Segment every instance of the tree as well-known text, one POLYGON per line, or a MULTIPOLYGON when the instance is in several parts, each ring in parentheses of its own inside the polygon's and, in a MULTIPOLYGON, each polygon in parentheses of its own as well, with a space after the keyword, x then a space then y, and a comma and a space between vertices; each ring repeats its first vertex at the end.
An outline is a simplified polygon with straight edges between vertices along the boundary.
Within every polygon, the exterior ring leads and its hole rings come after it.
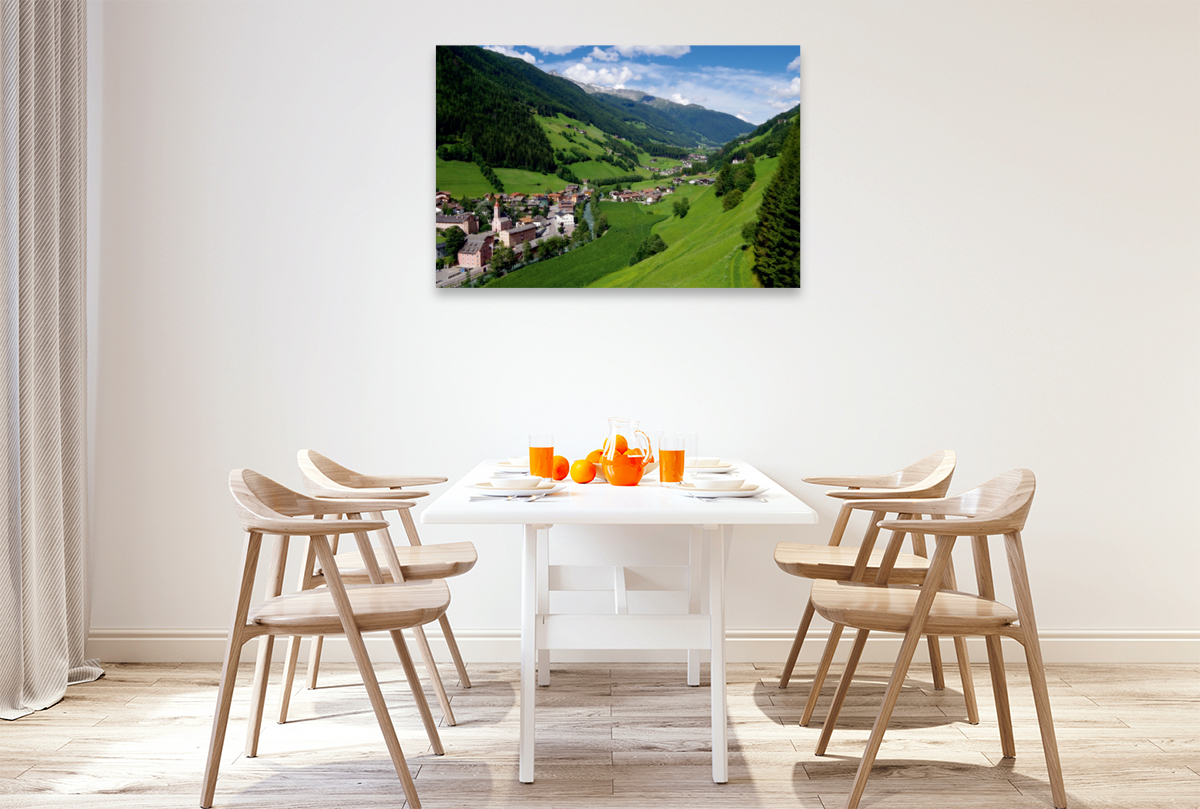
POLYGON ((770 287, 798 287, 800 283, 800 120, 797 114, 784 140, 776 173, 765 190, 759 212, 759 224, 755 239, 755 270, 764 285, 770 287))
POLYGON ((743 194, 741 190, 735 189, 725 195, 723 205, 725 211, 729 211, 739 205, 743 198, 743 194))
POLYGON ((774 141, 767 146, 766 155, 771 158, 778 157, 781 151, 781 143, 774 141))
POLYGON ((502 243, 498 243, 493 251, 490 265, 493 271, 501 273, 507 273, 513 266, 516 262, 516 256, 514 250, 510 247, 502 243))
POLYGON ((755 241, 758 227, 758 222, 755 218, 744 223, 742 229, 741 233, 743 241, 748 246, 753 246, 755 241))
POLYGON ((724 195, 734 187, 733 182, 733 168, 731 164, 726 162, 722 167, 719 173, 714 186, 715 193, 718 197, 724 195))
POLYGON ((685 218, 690 208, 690 200, 688 197, 684 197, 676 200, 673 204, 673 208, 675 215, 681 219, 685 218))
POLYGON ((601 213, 595 220, 595 232, 597 236, 603 235, 609 228, 609 224, 605 214, 601 213))
POLYGON ((445 247, 446 255, 451 256, 456 255, 458 252, 467 241, 467 236, 461 228, 455 226, 446 229, 444 232, 445 236, 445 247))
POLYGON ((632 266, 649 257, 667 249, 667 245, 659 234, 651 234, 642 242, 637 251, 631 258, 629 264, 632 266))
POLYGON ((745 165, 749 166, 753 166, 755 162, 755 156, 753 152, 749 152, 746 157, 745 165))
POLYGON ((590 229, 586 219, 580 219, 572 237, 572 241, 576 244, 581 244, 590 240, 590 229))

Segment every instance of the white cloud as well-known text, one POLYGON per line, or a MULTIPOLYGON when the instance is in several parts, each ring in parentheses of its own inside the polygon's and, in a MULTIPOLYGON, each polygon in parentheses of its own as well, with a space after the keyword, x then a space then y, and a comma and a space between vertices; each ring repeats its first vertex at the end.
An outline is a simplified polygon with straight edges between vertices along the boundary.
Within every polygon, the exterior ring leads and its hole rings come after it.
POLYGON ((589 56, 590 59, 607 62, 615 62, 620 60, 620 54, 613 50, 605 50, 595 46, 589 56))
POLYGON ((734 117, 736 117, 748 123, 755 123, 747 117, 750 114, 746 111, 742 110, 734 117))
POLYGON ((565 70, 564 75, 579 82, 603 85, 621 89, 627 81, 638 78, 628 66, 623 66, 618 69, 605 67, 595 70, 589 68, 584 63, 579 63, 565 70))
POLYGON ((800 72, 801 64, 801 57, 802 56, 798 55, 793 61, 788 64, 787 69, 786 67, 787 72, 800 72))
POLYGON ((578 45, 568 46, 563 46, 530 46, 543 53, 557 55, 565 55, 578 48, 578 45))
POLYGON ((692 103, 691 101, 683 96, 679 92, 671 94, 669 101, 670 100, 678 104, 687 105, 692 103))
POLYGON ((801 81, 800 77, 794 77, 789 84, 781 88, 774 84, 767 93, 774 98, 796 98, 800 96, 801 85, 801 81))
POLYGON ((772 108, 783 111, 791 108, 796 105, 790 101, 783 101, 767 100, 766 103, 772 108))
POLYGON ((521 59, 530 64, 537 64, 538 59, 530 52, 521 53, 509 46, 484 46, 485 50, 496 52, 509 57, 521 59))
POLYGON ((673 46, 655 45, 649 46, 636 45, 632 46, 616 46, 612 49, 624 57, 631 58, 641 54, 652 56, 664 56, 677 58, 690 52, 690 46, 673 46))

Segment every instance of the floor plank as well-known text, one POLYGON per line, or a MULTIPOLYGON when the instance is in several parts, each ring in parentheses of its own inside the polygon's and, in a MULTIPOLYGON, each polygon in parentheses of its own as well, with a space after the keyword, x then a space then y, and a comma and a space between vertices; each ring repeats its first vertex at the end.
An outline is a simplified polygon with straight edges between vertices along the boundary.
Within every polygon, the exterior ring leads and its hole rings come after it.
MULTIPOLYGON (((537 689, 537 781, 526 786, 517 782, 518 668, 504 665, 472 665, 473 689, 460 688, 452 666, 442 667, 459 725, 439 728, 447 755, 433 756, 399 666, 378 665, 381 684, 424 807, 594 807, 772 807, 838 809, 844 804, 889 674, 887 666, 862 666, 825 757, 813 753, 836 682, 827 683, 811 727, 798 725, 813 671, 798 669, 788 690, 777 688, 777 664, 729 666, 730 783, 712 783, 707 665, 699 687, 688 687, 683 664, 554 664, 550 687, 537 689)), ((70 688, 60 704, 13 722, 0 723, 0 804, 7 809, 141 809, 196 805, 215 697, 218 666, 198 664, 108 664, 106 678, 70 688)), ((1056 666, 1048 667, 1051 701, 1071 809, 1195 809, 1200 805, 1200 669, 1195 666, 1056 666)), ((862 802, 873 809, 914 809, 946 804, 965 809, 1044 809, 1052 804, 1026 670, 1018 665, 1008 667, 1018 758, 1002 759, 987 667, 973 667, 982 721, 969 726, 956 670, 947 670, 947 689, 934 691, 928 666, 911 670, 862 802)), ((354 666, 327 663, 318 689, 295 688, 289 723, 275 724, 280 669, 274 668, 258 758, 242 756, 251 667, 241 668, 217 791, 216 807, 329 807, 331 802, 370 809, 403 809, 406 804, 354 666)))

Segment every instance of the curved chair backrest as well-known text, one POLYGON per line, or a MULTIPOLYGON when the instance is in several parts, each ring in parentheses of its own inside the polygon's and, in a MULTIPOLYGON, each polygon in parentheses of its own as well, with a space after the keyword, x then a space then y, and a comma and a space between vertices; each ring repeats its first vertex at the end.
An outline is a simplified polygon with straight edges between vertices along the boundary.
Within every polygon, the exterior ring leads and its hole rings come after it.
MULTIPOLYGON (((297 452, 297 460, 303 474, 305 488, 311 496, 343 496, 347 494, 361 495, 363 489, 398 489, 402 487, 432 485, 446 482, 447 478, 440 476, 391 476, 367 475, 356 472, 311 449, 303 449, 297 452)), ((424 497, 428 492, 405 491, 405 497, 424 497)))
POLYGON ((231 472, 229 478, 230 489, 235 501, 237 513, 245 531, 264 530, 263 525, 315 513, 309 498, 249 469, 236 469, 231 472))
POLYGON ((936 499, 900 500, 879 499, 855 504, 875 509, 919 515, 934 515, 951 518, 935 523, 919 520, 888 520, 878 523, 881 528, 893 530, 926 532, 950 536, 974 536, 1018 533, 1023 530, 1036 488, 1036 482, 1033 472, 1027 469, 1016 469, 995 477, 980 485, 957 496, 936 499))
POLYGON ((852 487, 846 489, 827 492, 828 496, 844 500, 860 500, 882 498, 938 498, 946 496, 956 465, 956 454, 951 450, 944 450, 931 454, 911 465, 888 475, 859 477, 825 478, 809 478, 806 482, 830 485, 852 487))
POLYGON ((1036 487, 1036 482, 1033 472, 1027 469, 1016 469, 995 477, 981 485, 947 500, 954 510, 945 512, 946 516, 966 517, 983 522, 993 523, 1005 529, 994 533, 1009 533, 1023 530, 1032 502, 1036 487))

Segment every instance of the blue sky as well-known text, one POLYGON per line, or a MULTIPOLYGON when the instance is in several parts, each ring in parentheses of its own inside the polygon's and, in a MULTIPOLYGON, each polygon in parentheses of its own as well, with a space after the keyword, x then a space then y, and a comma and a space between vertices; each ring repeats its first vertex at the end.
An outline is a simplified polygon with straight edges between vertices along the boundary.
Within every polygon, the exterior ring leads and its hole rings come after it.
POLYGON ((631 88, 681 103, 692 103, 731 114, 756 125, 800 102, 800 46, 513 46, 485 46, 490 50, 527 61, 546 71, 553 70, 576 80, 611 87, 631 88))

